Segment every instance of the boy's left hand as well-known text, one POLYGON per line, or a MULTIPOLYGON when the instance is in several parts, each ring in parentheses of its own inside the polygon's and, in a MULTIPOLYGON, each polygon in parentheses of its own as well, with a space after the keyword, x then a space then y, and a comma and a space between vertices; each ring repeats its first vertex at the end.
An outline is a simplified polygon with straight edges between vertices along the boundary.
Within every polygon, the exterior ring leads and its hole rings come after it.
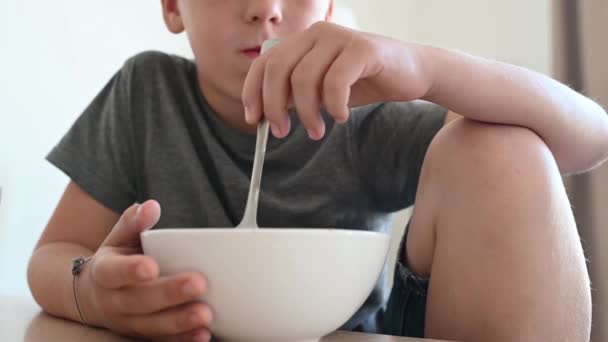
POLYGON ((301 121, 312 139, 319 140, 325 135, 325 126, 319 112, 322 107, 340 124, 348 119, 350 107, 385 101, 410 101, 424 97, 432 86, 432 78, 428 68, 415 45, 410 45, 388 38, 356 31, 326 22, 318 22, 303 32, 281 42, 253 61, 245 81, 242 95, 247 121, 251 124, 257 123, 264 115, 270 122, 275 137, 284 137, 289 133, 290 125, 287 111, 289 107, 295 106, 301 121))

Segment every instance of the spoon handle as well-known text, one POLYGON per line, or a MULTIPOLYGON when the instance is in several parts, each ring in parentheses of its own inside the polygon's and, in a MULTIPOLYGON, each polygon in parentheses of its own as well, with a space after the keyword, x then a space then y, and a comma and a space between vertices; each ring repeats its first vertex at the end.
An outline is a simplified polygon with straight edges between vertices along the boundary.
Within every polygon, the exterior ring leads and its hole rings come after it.
MULTIPOLYGON (((258 123, 257 132, 256 143, 252 173, 249 191, 247 201, 243 218, 237 228, 258 228, 257 221, 258 203, 262 171, 265 155, 269 131, 269 123, 266 118, 264 118, 258 123)), ((276 39, 269 39, 262 44, 261 53, 263 54, 269 49, 280 42, 280 40, 275 38, 276 39)))
POLYGON ((258 125, 254 161, 250 185, 246 206, 245 212, 240 226, 251 228, 257 227, 257 218, 258 200, 259 196, 262 172, 266 149, 269 131, 269 122, 264 117, 258 125))

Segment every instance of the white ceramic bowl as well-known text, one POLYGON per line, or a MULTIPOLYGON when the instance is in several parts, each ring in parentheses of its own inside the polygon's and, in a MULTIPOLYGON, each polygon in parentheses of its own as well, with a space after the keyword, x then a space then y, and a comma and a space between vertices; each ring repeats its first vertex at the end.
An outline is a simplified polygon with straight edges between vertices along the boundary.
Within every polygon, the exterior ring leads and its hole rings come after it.
POLYGON ((371 292, 383 268, 389 247, 390 235, 374 232, 337 229, 230 229, 197 228, 193 229, 160 229, 143 232, 141 236, 144 253, 155 258, 159 264, 162 276, 185 271, 197 271, 202 273, 208 281, 208 293, 201 299, 209 304, 214 314, 214 319, 210 328, 214 335, 224 341, 235 341, 294 342, 315 341, 337 329, 349 319, 364 302, 371 292))

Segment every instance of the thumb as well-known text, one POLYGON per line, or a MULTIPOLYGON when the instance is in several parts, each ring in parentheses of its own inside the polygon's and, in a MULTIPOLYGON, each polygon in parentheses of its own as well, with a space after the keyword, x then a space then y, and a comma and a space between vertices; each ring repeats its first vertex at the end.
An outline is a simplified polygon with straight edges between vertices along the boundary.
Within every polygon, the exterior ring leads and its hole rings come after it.
POLYGON ((123 246, 138 246, 140 243, 140 233, 145 230, 149 229, 157 223, 160 217, 161 211, 159 203, 154 200, 149 200, 141 204, 136 203, 127 209, 122 215, 102 244, 102 246, 122 247, 123 246))

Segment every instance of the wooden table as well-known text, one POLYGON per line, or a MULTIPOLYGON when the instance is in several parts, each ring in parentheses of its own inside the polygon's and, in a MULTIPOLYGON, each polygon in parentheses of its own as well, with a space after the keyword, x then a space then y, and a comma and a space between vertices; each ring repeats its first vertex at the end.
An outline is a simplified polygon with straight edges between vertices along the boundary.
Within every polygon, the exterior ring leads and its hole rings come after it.
MULTIPOLYGON (((0 296, 0 341, 7 341, 16 342, 20 341, 31 342, 69 341, 104 342, 132 342, 133 340, 116 335, 106 330, 89 328, 81 324, 53 317, 42 312, 39 307, 31 298, 0 296)), ((346 332, 336 332, 323 338, 321 342, 339 342, 343 341, 356 342, 428 342, 433 340, 356 333, 346 332)))

